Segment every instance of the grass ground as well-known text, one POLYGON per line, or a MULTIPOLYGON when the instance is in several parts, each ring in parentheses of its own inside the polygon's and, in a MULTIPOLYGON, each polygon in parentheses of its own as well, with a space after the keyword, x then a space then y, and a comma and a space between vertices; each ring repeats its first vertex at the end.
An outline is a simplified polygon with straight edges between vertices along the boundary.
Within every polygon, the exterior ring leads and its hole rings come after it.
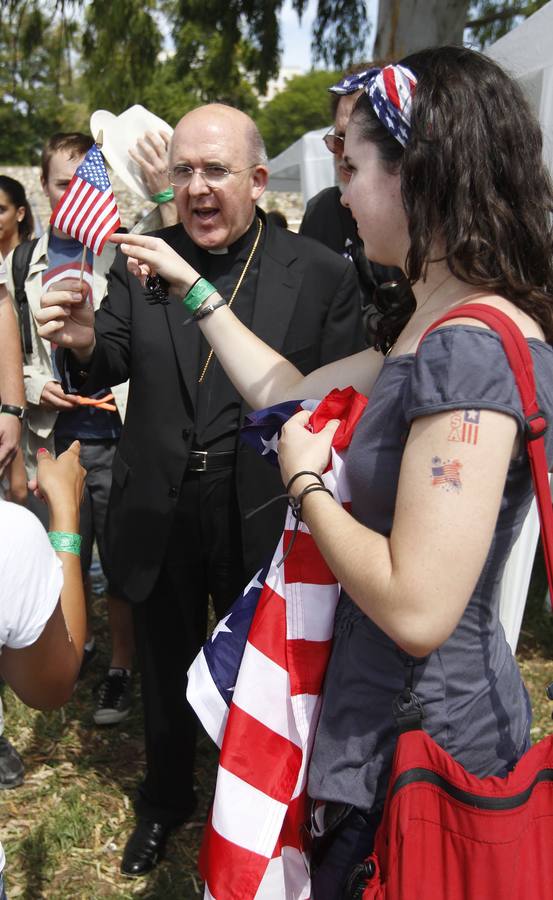
MULTIPOLYGON (((107 660, 105 650, 96 657, 90 670, 79 684, 70 703, 62 711, 44 714, 27 710, 7 688, 4 692, 6 734, 25 757, 26 781, 19 789, 0 793, 0 836, 7 854, 6 881, 9 900, 98 900, 104 898, 158 900, 194 900, 204 893, 195 867, 202 829, 214 783, 216 755, 208 737, 201 737, 198 755, 197 778, 200 803, 196 820, 173 837, 168 847, 166 862, 147 878, 133 881, 119 875, 120 854, 134 821, 131 800, 133 787, 143 768, 140 705, 137 693, 132 714, 120 727, 98 728, 91 723, 94 704, 92 689, 105 670, 107 660)), ((544 687, 553 677, 553 618, 544 610, 545 578, 541 558, 537 559, 519 647, 519 661, 534 704, 533 739, 538 740, 550 731, 553 706, 545 697, 544 687)), ((105 632, 101 598, 93 606, 98 634, 105 632)))

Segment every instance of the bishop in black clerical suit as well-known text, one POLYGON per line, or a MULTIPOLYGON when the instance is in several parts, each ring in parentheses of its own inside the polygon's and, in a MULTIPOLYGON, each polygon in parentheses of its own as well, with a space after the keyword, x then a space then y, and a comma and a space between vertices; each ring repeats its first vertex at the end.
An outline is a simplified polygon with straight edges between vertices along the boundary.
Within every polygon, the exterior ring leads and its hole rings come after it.
MULTIPOLYGON (((108 281, 108 292, 95 319, 96 349, 87 365, 66 351, 63 363, 81 392, 93 393, 97 386, 131 380, 126 419, 115 460, 106 534, 113 583, 132 604, 144 706, 147 771, 137 795, 138 824, 126 847, 122 870, 127 874, 142 875, 157 863, 169 829, 183 822, 194 810, 193 771, 196 723, 185 697, 187 669, 205 638, 209 594, 220 617, 275 547, 285 518, 283 501, 245 521, 244 514, 282 491, 279 474, 238 440, 239 429, 247 410, 194 324, 183 325, 188 315, 179 299, 171 296, 168 303, 152 303, 152 296, 128 270, 119 250, 108 281)), ((352 263, 312 240, 271 225, 254 203, 267 181, 264 159, 251 135, 254 123, 236 110, 214 105, 189 113, 177 127, 172 148, 192 117, 194 152, 183 148, 173 170, 175 182, 189 180, 189 187, 174 188, 182 223, 157 233, 213 283, 245 324, 305 373, 363 348, 360 325, 357 275, 352 263), (251 154, 261 190, 254 189, 246 207, 234 211, 226 226, 223 192, 209 186, 213 162, 227 167, 226 191, 244 191, 245 167, 251 154), (242 144, 236 148, 237 129, 243 128, 242 144)))

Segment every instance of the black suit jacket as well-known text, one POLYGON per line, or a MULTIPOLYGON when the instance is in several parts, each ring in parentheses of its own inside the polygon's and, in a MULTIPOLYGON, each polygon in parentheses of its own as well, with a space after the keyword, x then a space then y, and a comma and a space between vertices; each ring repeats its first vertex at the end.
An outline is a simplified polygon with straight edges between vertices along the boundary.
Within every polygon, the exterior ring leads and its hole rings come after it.
MULTIPOLYGON (((171 299, 169 305, 151 305, 138 280, 127 272, 126 259, 118 252, 108 279, 108 293, 96 315, 96 348, 86 378, 79 386, 80 391, 91 394, 97 386, 131 380, 124 428, 113 464, 113 479, 106 529, 112 580, 127 598, 140 603, 151 592, 162 564, 193 437, 201 333, 196 326, 182 327, 187 314, 181 302, 171 299)), ((354 266, 318 243, 268 224, 258 276, 252 330, 306 373, 326 363, 362 349, 357 282, 354 266)), ((245 567, 249 578, 273 550, 282 528, 284 513, 283 501, 246 521, 242 515, 283 490, 278 473, 242 443, 237 449, 236 482, 241 513, 245 567)), ((198 251, 181 225, 156 232, 196 268, 200 267, 198 251)), ((77 370, 74 361, 66 360, 74 380, 77 370)), ((242 415, 248 411, 242 403, 242 415)))
POLYGON ((400 269, 384 266, 368 260, 364 252, 363 244, 359 236, 356 223, 349 209, 342 205, 340 191, 337 185, 323 190, 309 200, 299 230, 301 234, 315 239, 339 253, 349 255, 357 268, 360 284, 362 313, 374 313, 375 288, 387 282, 401 280, 404 276, 400 269))

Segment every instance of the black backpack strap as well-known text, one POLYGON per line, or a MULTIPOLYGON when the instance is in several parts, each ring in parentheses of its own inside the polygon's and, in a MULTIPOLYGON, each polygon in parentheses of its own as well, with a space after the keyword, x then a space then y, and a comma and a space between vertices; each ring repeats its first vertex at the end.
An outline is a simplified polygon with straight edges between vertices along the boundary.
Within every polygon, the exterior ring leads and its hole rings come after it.
POLYGON ((14 298, 19 313, 22 347, 24 358, 28 358, 32 352, 32 337, 30 313, 25 287, 33 252, 38 242, 38 238, 20 243, 15 249, 12 256, 12 275, 14 283, 14 298))

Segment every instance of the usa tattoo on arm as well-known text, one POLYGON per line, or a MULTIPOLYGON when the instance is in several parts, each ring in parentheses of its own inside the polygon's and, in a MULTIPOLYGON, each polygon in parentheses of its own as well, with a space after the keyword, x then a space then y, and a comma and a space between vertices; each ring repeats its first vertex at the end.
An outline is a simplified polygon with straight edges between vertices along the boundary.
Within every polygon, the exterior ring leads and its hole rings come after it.
POLYGON ((433 456, 431 464, 431 486, 441 488, 449 492, 460 492, 462 488, 460 473, 463 464, 457 459, 451 459, 443 460, 437 456, 433 456))
POLYGON ((472 409, 466 410, 458 410, 453 412, 449 421, 449 431, 448 440, 452 442, 466 443, 476 445, 478 441, 478 436, 480 424, 480 411, 472 409))

